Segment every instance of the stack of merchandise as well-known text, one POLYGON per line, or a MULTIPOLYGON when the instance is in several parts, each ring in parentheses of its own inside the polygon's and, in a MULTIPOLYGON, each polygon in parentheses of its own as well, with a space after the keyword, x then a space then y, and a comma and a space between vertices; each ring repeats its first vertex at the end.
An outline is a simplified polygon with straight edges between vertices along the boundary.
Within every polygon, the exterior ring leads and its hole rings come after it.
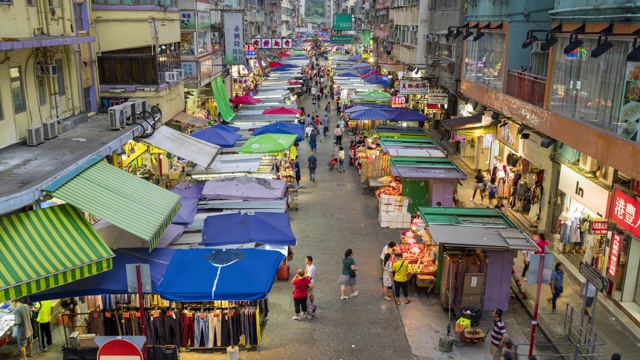
POLYGON ((375 177, 388 176, 392 174, 389 167, 389 155, 384 154, 376 155, 377 150, 369 150, 361 147, 357 153, 358 159, 361 166, 361 182, 365 182, 368 178, 375 177))
POLYGON ((411 214, 407 211, 409 202, 408 197, 382 195, 379 198, 379 222, 381 227, 398 228, 408 228, 411 224, 411 214))

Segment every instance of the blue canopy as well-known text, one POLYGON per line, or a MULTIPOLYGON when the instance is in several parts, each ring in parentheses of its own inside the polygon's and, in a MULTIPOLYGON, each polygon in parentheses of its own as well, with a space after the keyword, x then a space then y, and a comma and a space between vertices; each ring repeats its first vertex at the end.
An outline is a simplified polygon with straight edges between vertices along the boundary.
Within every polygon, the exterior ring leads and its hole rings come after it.
POLYGON ((112 251, 116 256, 112 258, 113 266, 111 270, 78 280, 28 296, 31 301, 37 301, 69 297, 84 296, 107 294, 125 294, 129 293, 127 282, 126 269, 126 264, 148 264, 150 268, 151 282, 151 291, 145 291, 144 287, 142 292, 149 293, 156 293, 156 286, 162 279, 171 259, 176 251, 175 249, 161 248, 156 248, 151 252, 146 248, 131 248, 127 249, 116 249, 112 251))
POLYGON ((363 79, 364 81, 372 84, 381 85, 385 87, 388 87, 390 82, 389 78, 384 76, 376 75, 374 74, 363 79))
POLYGON ((283 122, 273 122, 275 123, 268 124, 255 129, 251 135, 254 136, 271 133, 276 134, 290 134, 297 135, 297 141, 302 141, 304 137, 304 126, 300 124, 287 123, 283 122))
POLYGON ((362 75, 367 74, 371 72, 375 72, 373 71, 375 70, 368 66, 364 67, 361 67, 356 69, 358 73, 362 75))
POLYGON ((236 132, 240 130, 240 128, 239 127, 230 125, 226 123, 219 123, 219 124, 212 126, 215 128, 219 128, 223 130, 231 131, 232 132, 236 132))
POLYGON ((354 56, 350 56, 346 59, 349 61, 359 61, 363 59, 362 56, 358 55, 352 55, 354 56))
POLYGON ((181 225, 188 225, 192 223, 194 219, 197 212, 197 204, 199 200, 198 198, 181 197, 181 207, 180 209, 173 219, 171 223, 181 225))
POLYGON ((238 140, 242 138, 241 135, 229 130, 230 129, 224 129, 228 126, 214 126, 199 130, 195 131, 190 135, 195 138, 223 147, 233 147, 238 140))
POLYGON ((193 302, 206 301, 247 301, 265 299, 271 289, 276 276, 277 270, 284 258, 283 254, 277 251, 256 249, 243 249, 225 250, 242 253, 242 259, 233 261, 225 265, 214 265, 206 259, 214 251, 223 251, 203 248, 195 249, 180 249, 176 251, 167 268, 164 277, 157 287, 158 292, 162 298, 173 301, 193 302))
POLYGON ((344 113, 348 113, 348 114, 362 111, 374 108, 381 110, 392 110, 391 106, 386 105, 372 104, 367 104, 365 105, 356 105, 344 111, 344 113))
POLYGON ((283 245, 296 246, 296 238, 291 229, 289 213, 256 212, 252 214, 231 213, 222 215, 210 216, 205 218, 204 225, 202 232, 202 241, 199 245, 214 246, 219 246, 233 244, 241 244, 253 242, 272 245, 283 245))
POLYGON ((370 68, 370 65, 366 63, 359 63, 352 66, 355 68, 370 68))
POLYGON ((392 117, 391 112, 380 109, 373 108, 366 110, 360 112, 354 113, 350 116, 350 120, 390 120, 392 117))
POLYGON ((338 74, 335 76, 342 77, 361 77, 358 75, 350 72, 346 72, 344 73, 338 74))
POLYGON ((397 108, 390 112, 392 116, 391 120, 396 121, 425 121, 429 118, 423 114, 419 111, 412 109, 407 109, 397 108))
POLYGON ((273 71, 278 72, 294 72, 297 70, 294 68, 286 67, 283 65, 284 66, 280 66, 273 69, 273 71))
POLYGON ((300 68, 300 66, 294 64, 289 63, 285 64, 284 64, 278 68, 290 68, 288 69, 300 68))

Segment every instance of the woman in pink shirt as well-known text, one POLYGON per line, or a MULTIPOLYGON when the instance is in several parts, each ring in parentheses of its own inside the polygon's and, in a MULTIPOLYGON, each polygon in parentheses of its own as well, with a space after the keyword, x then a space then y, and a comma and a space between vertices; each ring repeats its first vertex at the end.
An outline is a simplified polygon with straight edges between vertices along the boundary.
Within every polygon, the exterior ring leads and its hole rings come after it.
POLYGON ((537 235, 533 235, 532 237, 536 244, 540 249, 539 251, 536 251, 536 254, 541 254, 545 253, 545 247, 549 245, 549 241, 547 240, 546 239, 544 233, 540 233, 537 235))

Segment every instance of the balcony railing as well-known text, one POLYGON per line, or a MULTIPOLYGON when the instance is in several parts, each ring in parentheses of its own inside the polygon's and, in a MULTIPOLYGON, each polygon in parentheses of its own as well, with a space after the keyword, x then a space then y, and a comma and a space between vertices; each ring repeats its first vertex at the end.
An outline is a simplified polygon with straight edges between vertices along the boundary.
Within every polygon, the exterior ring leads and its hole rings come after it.
POLYGON ((506 94, 543 108, 544 103, 546 83, 547 81, 546 77, 541 76, 513 69, 508 69, 507 88, 506 94))

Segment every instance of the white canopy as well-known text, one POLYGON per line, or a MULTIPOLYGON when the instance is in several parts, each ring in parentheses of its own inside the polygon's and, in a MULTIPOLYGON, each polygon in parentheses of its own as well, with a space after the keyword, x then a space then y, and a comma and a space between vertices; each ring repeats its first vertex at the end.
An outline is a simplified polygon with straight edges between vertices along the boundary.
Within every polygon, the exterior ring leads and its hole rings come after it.
POLYGON ((152 136, 143 139, 143 141, 154 146, 193 162, 206 168, 210 166, 220 151, 220 147, 211 143, 198 139, 174 130, 166 126, 156 129, 152 136))

